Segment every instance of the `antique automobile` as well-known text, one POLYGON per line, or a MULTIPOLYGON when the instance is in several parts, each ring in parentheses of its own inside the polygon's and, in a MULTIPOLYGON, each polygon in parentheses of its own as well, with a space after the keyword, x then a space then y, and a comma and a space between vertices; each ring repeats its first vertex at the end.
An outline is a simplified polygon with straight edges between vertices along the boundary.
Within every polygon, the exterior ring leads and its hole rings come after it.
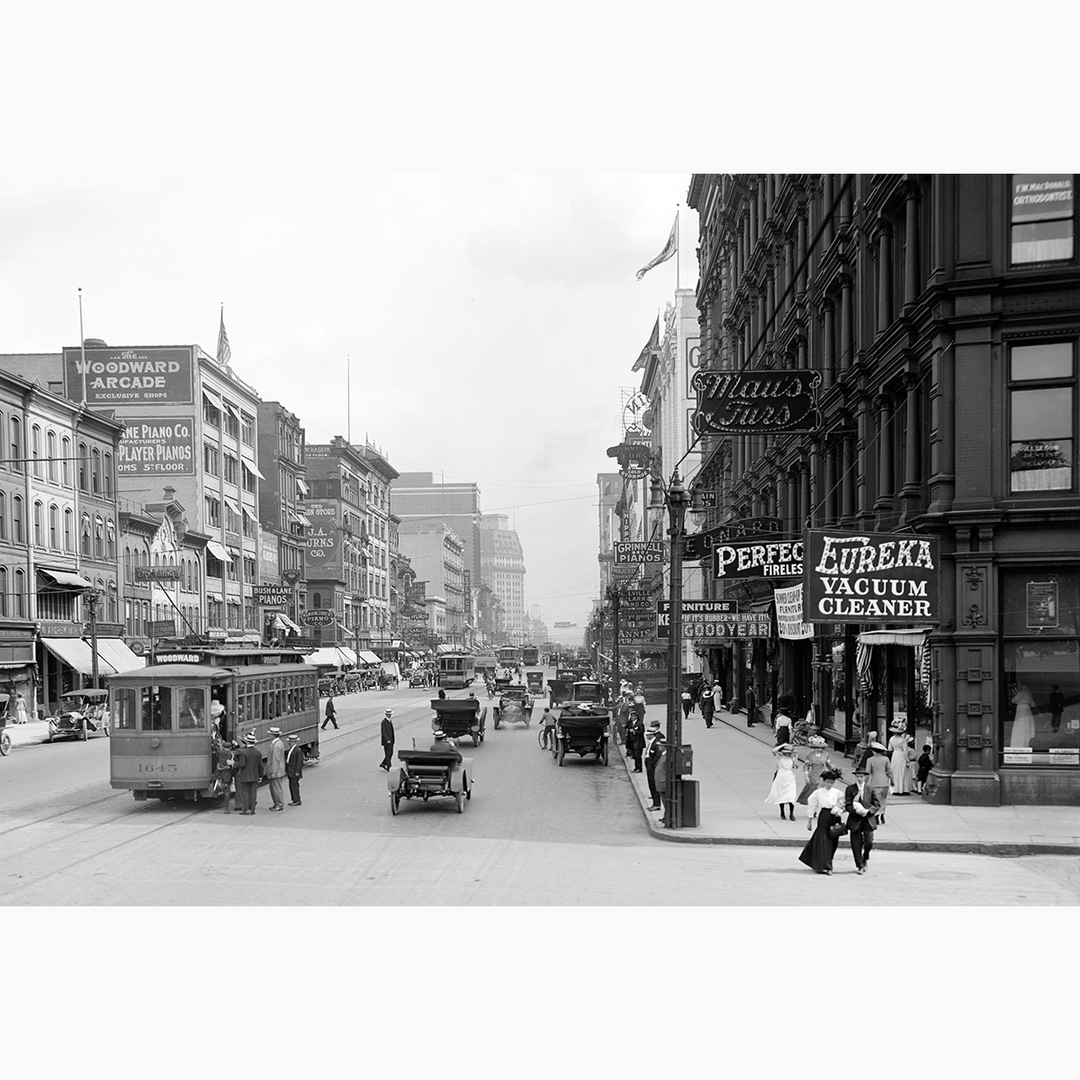
POLYGON ((496 730, 504 723, 523 723, 527 729, 532 717, 533 702, 526 687, 522 686, 508 686, 501 689, 498 703, 493 706, 493 720, 496 730))
POLYGON ((548 679, 547 685, 550 701, 553 707, 557 704, 561 703, 569 697, 574 680, 573 677, 557 677, 548 679))
POLYGON ((48 717, 48 743, 63 738, 74 738, 86 741, 90 733, 100 733, 108 735, 108 691, 104 689, 84 689, 61 694, 61 710, 57 715, 48 717))
POLYGON ((529 671, 526 673, 527 687, 530 693, 535 695, 539 695, 543 693, 544 681, 544 675, 543 671, 529 671))
POLYGON ((346 693, 350 693, 359 692, 364 689, 362 676, 360 672, 356 671, 349 671, 344 676, 344 687, 346 693))
POLYGON ((432 730, 443 730, 448 737, 455 739, 468 736, 473 739, 474 747, 483 742, 487 711, 477 699, 470 697, 463 699, 431 699, 430 704, 435 713, 432 723, 432 730))
POLYGON ((611 712, 604 704, 604 688, 598 682, 580 681, 572 684, 567 700, 563 701, 557 708, 555 737, 552 753, 560 767, 567 753, 576 753, 581 757, 591 754, 607 766, 609 758, 609 740, 611 712))
POLYGON ((410 672, 408 678, 408 683, 410 688, 430 686, 431 682, 430 674, 424 669, 420 668, 413 668, 410 672))
POLYGON ((318 693, 319 697, 327 697, 331 695, 339 695, 345 692, 345 682, 343 678, 338 676, 321 676, 318 680, 318 693))
POLYGON ((9 752, 11 748, 11 735, 6 731, 7 717, 6 715, 0 715, 0 756, 6 756, 9 752))
POLYGON ((463 813, 466 801, 471 799, 471 787, 473 768, 472 758, 462 756, 456 748, 448 745, 444 751, 420 747, 431 746, 430 740, 413 739, 414 748, 397 751, 399 764, 390 768, 387 779, 392 815, 398 815, 401 799, 421 799, 426 803, 432 798, 453 797, 458 813, 463 813))

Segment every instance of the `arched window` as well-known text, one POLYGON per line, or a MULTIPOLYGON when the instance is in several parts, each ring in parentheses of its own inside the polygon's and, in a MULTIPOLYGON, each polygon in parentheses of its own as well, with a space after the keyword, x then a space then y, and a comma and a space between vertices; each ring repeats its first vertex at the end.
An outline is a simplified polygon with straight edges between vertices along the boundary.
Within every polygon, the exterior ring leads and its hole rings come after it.
POLYGON ((41 459, 42 430, 39 424, 34 424, 32 427, 31 449, 32 453, 32 465, 33 475, 40 478, 42 474, 41 465, 41 459))
POLYGON ((65 435, 62 439, 61 464, 61 471, 62 485, 65 487, 70 487, 71 483, 70 479, 71 475, 71 439, 65 435))
POLYGON ((106 557, 111 560, 116 558, 116 546, 115 525, 111 518, 106 521, 106 557))
POLYGON ((88 490, 87 481, 87 445, 83 442, 78 443, 77 466, 78 489, 84 492, 88 490))
POLYGON ((45 542, 44 527, 44 504, 39 500, 35 500, 33 507, 33 531, 34 545, 39 548, 43 547, 45 542))
POLYGON ((59 509, 56 504, 50 503, 48 512, 49 516, 49 547, 54 550, 59 550, 60 539, 59 532, 59 509))
POLYGON ((12 538, 15 543, 20 544, 25 543, 23 512, 23 500, 21 496, 15 495, 12 499, 12 538))
POLYGON ((16 618, 26 618, 25 572, 21 569, 16 569, 14 575, 14 596, 13 613, 16 618))
POLYGON ((104 495, 111 496, 113 492, 113 480, 112 476, 113 470, 113 458, 111 453, 105 452, 104 457, 103 475, 104 495))
POLYGON ((0 616, 7 616, 8 612, 8 569, 4 566, 0 566, 0 616))
POLYGON ((104 520, 99 516, 95 516, 94 541, 94 553, 96 557, 103 558, 105 553, 104 548, 104 520))
POLYGON ((0 489, 0 540, 6 541, 7 537, 7 497, 4 491, 0 489))
POLYGON ((118 592, 116 582, 110 581, 107 585, 107 621, 116 623, 118 617, 119 610, 118 597, 118 592))
POLYGON ((74 552, 74 547, 73 522, 74 516, 72 508, 65 508, 64 513, 64 550, 67 552, 74 552))
POLYGON ((95 494, 101 494, 101 454, 99 448, 92 448, 92 492, 95 494))
POLYGON ((17 472, 23 472, 23 440, 21 422, 17 416, 11 416, 10 421, 10 464, 12 469, 17 472))
POLYGON ((47 460, 46 464, 48 480, 54 484, 57 480, 57 443, 56 434, 53 430, 48 430, 46 438, 47 460))
POLYGON ((312 604, 315 609, 321 608, 321 593, 315 592, 312 598, 312 604))
POLYGON ((91 554, 91 522, 89 514, 83 513, 81 520, 81 554, 88 556, 91 554))

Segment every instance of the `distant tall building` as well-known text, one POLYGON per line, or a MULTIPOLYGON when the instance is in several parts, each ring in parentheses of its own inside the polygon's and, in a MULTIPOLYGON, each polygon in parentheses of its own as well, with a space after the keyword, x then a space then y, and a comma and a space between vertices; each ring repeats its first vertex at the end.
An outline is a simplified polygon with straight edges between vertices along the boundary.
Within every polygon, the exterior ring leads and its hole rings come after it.
POLYGON ((444 524, 458 536, 464 544, 463 557, 464 569, 471 571, 472 585, 476 587, 481 577, 480 540, 480 489, 475 483, 436 483, 432 472, 411 472, 398 475, 391 481, 391 510, 401 521, 399 531, 402 536, 417 530, 421 525, 435 523, 444 524))
POLYGON ((524 594, 524 581, 525 569, 522 546, 515 530, 508 528, 508 519, 505 514, 482 515, 480 522, 480 570, 482 578, 490 587, 500 602, 504 618, 503 629, 512 642, 520 640, 526 629, 524 594))

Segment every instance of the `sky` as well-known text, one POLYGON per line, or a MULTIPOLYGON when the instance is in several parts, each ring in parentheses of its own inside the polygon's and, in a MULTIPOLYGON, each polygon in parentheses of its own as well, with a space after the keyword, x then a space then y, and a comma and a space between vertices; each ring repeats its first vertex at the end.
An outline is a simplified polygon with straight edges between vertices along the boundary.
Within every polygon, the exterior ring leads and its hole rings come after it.
POLYGON ((84 334, 116 346, 197 344, 214 354, 222 303, 235 372, 265 400, 277 400, 299 416, 311 444, 339 435, 378 446, 398 472, 429 471, 448 482, 476 481, 484 513, 505 513, 524 546, 526 611, 537 605, 546 623, 575 622, 562 640, 577 641, 599 592, 597 473, 615 470, 605 450, 620 440, 622 389, 641 384, 631 367, 676 288, 675 258, 636 280, 635 272, 663 249, 678 209, 680 220, 679 284, 694 286, 697 214, 684 205, 691 174, 386 174, 138 176, 9 174, 0 181, 0 352, 53 352, 78 343, 80 286, 84 334))

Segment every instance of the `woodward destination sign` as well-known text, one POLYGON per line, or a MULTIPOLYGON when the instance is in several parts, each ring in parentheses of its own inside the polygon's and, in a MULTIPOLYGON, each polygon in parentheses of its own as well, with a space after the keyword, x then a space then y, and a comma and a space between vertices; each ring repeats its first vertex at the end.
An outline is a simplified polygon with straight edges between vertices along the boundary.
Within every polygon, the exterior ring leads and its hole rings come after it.
POLYGON ((939 621, 938 581, 939 541, 933 537, 899 536, 892 534, 856 534, 812 529, 807 533, 804 585, 804 619, 808 622, 868 622, 901 623, 939 621))
POLYGON ((801 577, 803 573, 803 554, 804 546, 802 541, 765 541, 759 540, 715 545, 713 551, 715 577, 728 579, 801 577))

